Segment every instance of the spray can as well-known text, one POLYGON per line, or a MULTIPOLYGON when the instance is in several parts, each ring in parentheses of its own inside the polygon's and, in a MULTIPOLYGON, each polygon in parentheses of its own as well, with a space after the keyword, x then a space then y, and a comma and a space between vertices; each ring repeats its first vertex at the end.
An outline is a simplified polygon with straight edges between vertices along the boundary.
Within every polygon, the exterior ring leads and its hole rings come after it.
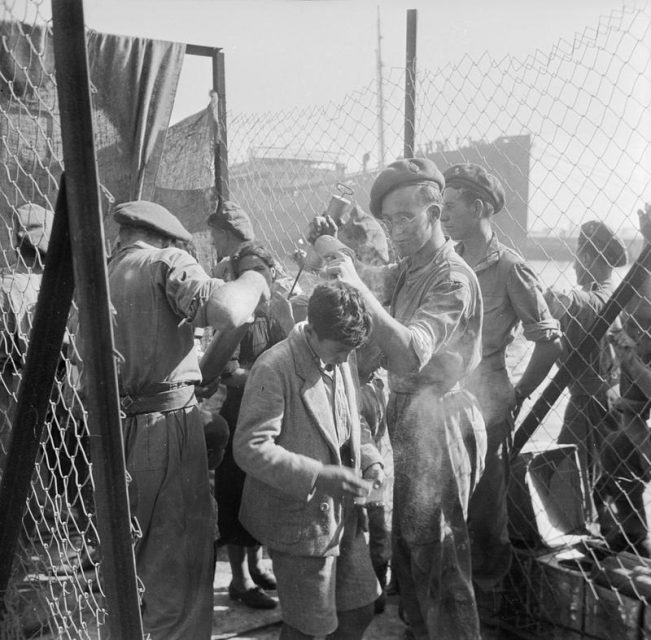
POLYGON ((337 224, 341 223, 347 212, 348 212, 352 205, 351 201, 337 194, 332 194, 325 214, 333 219, 337 224))

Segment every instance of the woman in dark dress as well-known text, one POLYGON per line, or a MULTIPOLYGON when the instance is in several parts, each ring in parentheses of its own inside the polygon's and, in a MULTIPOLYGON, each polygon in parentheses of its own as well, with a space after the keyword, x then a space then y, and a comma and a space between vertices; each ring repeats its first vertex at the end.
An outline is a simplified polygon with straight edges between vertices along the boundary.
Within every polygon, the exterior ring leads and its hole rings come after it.
MULTIPOLYGON (((219 544, 227 546, 232 578, 229 588, 229 597, 255 608, 273 608, 278 603, 265 592, 276 587, 275 579, 270 569, 265 569, 262 560, 262 549, 260 543, 248 533, 241 524, 238 517, 245 475, 233 460, 232 441, 238 418, 245 383, 253 363, 265 351, 286 337, 293 323, 290 304, 281 294, 272 293, 271 303, 259 308, 237 350, 222 375, 221 381, 227 388, 227 394, 220 413, 229 424, 230 436, 222 464, 216 469, 215 492, 218 506, 219 544)), ((236 277, 248 270, 256 270, 267 277, 271 286, 276 276, 275 262, 267 250, 257 242, 246 242, 230 258, 236 277)))

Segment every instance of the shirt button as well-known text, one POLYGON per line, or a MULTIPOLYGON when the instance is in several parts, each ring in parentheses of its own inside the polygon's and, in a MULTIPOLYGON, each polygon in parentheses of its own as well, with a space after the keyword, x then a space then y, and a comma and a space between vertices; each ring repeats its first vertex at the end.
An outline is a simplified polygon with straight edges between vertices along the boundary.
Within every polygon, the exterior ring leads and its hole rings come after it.
POLYGON ((323 512, 325 512, 329 510, 329 504, 326 502, 324 502, 320 504, 320 510, 323 512))

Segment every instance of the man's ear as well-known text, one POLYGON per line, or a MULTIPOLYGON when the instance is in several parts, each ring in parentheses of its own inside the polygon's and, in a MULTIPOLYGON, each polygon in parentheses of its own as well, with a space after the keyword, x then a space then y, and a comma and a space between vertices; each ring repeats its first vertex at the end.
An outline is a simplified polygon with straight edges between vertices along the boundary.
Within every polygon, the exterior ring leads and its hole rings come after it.
POLYGON ((433 203, 428 206, 427 213, 429 218, 431 222, 434 222, 440 220, 442 209, 442 205, 438 203, 433 203))

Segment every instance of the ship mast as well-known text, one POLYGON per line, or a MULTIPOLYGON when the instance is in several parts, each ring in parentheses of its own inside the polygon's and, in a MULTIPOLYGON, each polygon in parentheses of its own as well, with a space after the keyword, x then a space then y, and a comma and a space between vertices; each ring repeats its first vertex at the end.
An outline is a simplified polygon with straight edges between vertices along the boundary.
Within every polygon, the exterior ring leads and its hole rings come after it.
POLYGON ((381 43, 382 37, 381 32, 380 9, 377 5, 377 42, 376 57, 377 107, 378 146, 378 169, 383 168, 385 163, 385 146, 384 123, 384 108, 383 85, 383 67, 381 47, 381 43))

